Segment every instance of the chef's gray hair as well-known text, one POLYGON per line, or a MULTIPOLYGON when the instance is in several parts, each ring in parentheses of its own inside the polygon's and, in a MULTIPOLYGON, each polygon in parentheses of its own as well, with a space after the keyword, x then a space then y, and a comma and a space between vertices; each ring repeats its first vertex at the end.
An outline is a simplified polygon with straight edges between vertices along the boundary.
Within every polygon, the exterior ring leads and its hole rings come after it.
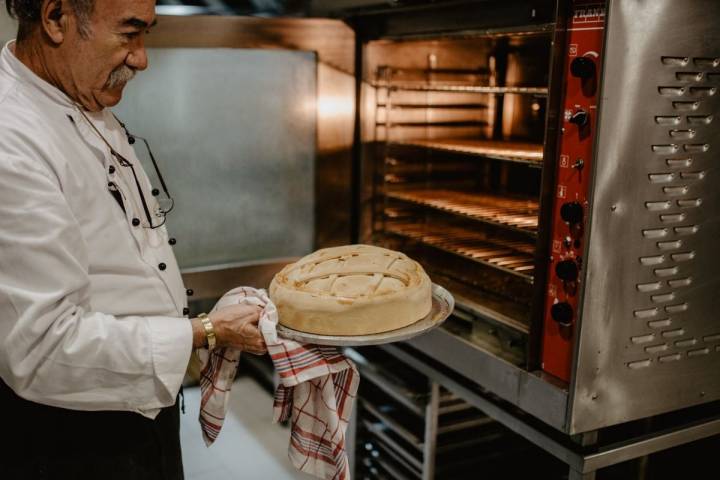
MULTIPOLYGON (((33 26, 40 22, 41 11, 43 0, 6 0, 6 8, 10 16, 17 19, 19 24, 18 37, 19 41, 29 35, 33 26)), ((83 37, 87 37, 90 32, 90 19, 94 6, 95 0, 67 0, 78 20, 78 31, 83 37)))

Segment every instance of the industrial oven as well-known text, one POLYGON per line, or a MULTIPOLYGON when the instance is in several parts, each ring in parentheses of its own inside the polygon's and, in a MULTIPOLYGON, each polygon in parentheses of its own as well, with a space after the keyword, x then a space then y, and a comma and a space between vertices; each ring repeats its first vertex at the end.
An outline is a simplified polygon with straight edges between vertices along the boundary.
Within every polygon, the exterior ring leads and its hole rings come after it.
MULTIPOLYGON (((720 397, 720 301, 720 258, 715 251, 720 234, 720 202, 718 168, 720 93, 720 3, 713 0, 672 1, 604 0, 519 1, 395 2, 393 7, 373 1, 317 2, 318 8, 342 16, 356 31, 357 120, 354 173, 356 239, 403 251, 422 263, 435 282, 447 287, 456 297, 456 313, 442 328, 409 342, 410 347, 387 347, 402 358, 419 357, 428 372, 445 372, 455 385, 475 385, 565 433, 595 443, 597 430, 698 405, 716 405, 720 397)), ((717 420, 702 435, 719 432, 717 420)))
MULTIPOLYGON (((512 0, 450 1, 317 0, 309 2, 315 15, 341 17, 345 23, 313 19, 163 18, 151 39, 153 48, 272 48, 310 50, 317 53, 317 155, 313 180, 297 190, 315 193, 315 247, 358 241, 402 250, 422 263, 435 282, 453 292, 457 310, 444 326, 402 345, 390 345, 374 356, 392 367, 398 359, 432 380, 435 411, 451 415, 466 410, 459 397, 563 460, 582 478, 598 468, 720 432, 720 323, 719 319, 720 260, 713 248, 720 237, 718 148, 720 99, 720 3, 715 0, 512 0)), ((280 266, 278 262, 231 263, 185 271, 186 284, 195 290, 194 302, 213 302, 230 283, 264 287, 280 266)), ((486 425, 483 417, 468 417, 468 425, 486 425)), ((406 402, 410 410, 425 412, 423 404, 406 402)))

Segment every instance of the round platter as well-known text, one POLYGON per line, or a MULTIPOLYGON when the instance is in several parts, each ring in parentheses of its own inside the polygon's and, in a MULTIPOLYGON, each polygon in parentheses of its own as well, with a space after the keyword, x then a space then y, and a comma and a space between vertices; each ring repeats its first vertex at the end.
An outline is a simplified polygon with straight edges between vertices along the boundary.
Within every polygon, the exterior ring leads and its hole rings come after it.
POLYGON ((276 326, 279 336, 299 342, 333 346, 362 346, 382 344, 403 341, 422 334, 442 324, 449 316, 454 308, 454 299, 448 291, 439 285, 432 284, 432 308, 430 313, 422 319, 403 328, 371 335, 349 336, 332 336, 301 332, 281 325, 276 326))

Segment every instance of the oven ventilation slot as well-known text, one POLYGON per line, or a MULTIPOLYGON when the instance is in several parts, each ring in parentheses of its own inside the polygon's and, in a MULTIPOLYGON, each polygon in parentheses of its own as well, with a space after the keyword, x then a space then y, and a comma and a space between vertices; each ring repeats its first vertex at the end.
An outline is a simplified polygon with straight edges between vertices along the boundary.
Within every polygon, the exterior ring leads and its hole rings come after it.
MULTIPOLYGON (((678 80, 692 84, 685 86, 657 86, 659 95, 666 98, 661 102, 657 114, 665 114, 670 106, 679 111, 704 110, 692 115, 655 115, 657 135, 668 135, 675 143, 663 145, 649 145, 658 154, 673 154, 682 150, 693 155, 682 157, 665 159, 666 164, 673 168, 683 169, 695 164, 702 166, 709 161, 710 143, 697 142, 693 139, 713 139, 713 132, 709 129, 713 119, 709 98, 717 94, 717 86, 691 85, 712 78, 709 71, 679 71, 674 73, 678 80), (688 96, 703 97, 704 103, 697 100, 687 100, 688 96), (684 96, 685 100, 675 101, 675 96, 684 96)), ((668 329, 661 332, 662 338, 674 340, 663 354, 649 360, 662 363, 684 359, 709 353, 711 347, 700 344, 698 327, 689 316, 692 303, 685 298, 690 286, 699 281, 687 274, 696 268, 692 263, 697 261, 695 250, 685 250, 663 255, 643 257, 644 259, 663 258, 663 268, 655 268, 653 272, 659 281, 652 283, 638 283, 638 305, 647 305, 648 300, 656 304, 672 303, 652 310, 672 316, 672 323, 679 319, 685 324, 682 328, 668 329), (699 347, 691 350, 676 350, 694 346, 699 347), (652 285, 662 285, 657 293, 652 285), (680 338, 687 335, 691 338, 680 338)), ((661 188, 665 195, 682 198, 666 200, 652 200, 644 203, 650 211, 664 211, 658 216, 663 223, 680 223, 690 218, 690 212, 676 212, 673 208, 689 209, 701 207, 702 197, 684 198, 688 193, 702 191, 708 187, 703 185, 707 177, 705 169, 685 170, 675 173, 649 173, 650 182, 685 180, 689 185, 670 185, 661 188)), ((701 223, 659 229, 653 228, 642 229, 646 238, 666 236, 694 236, 700 231, 701 223)), ((665 66, 678 68, 688 65, 690 56, 680 57, 663 57, 662 61, 665 66)), ((694 66, 705 68, 716 68, 720 62, 719 58, 693 57, 694 66)), ((680 249, 683 245, 683 239, 656 242, 658 249, 664 251, 680 249)), ((642 322, 633 333, 626 348, 631 348, 636 339, 651 334, 642 322)), ((647 326, 652 329, 670 326, 670 318, 648 322, 647 326)), ((648 347, 645 353, 658 354, 661 350, 648 347)), ((639 317, 640 310, 635 310, 635 316, 639 317)), ((704 343, 709 341, 703 336, 704 343)))

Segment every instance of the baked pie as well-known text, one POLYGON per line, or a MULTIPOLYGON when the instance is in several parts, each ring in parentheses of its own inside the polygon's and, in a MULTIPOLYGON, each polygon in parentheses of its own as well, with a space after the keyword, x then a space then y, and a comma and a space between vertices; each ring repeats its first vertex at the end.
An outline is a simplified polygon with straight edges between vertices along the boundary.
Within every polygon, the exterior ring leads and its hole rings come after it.
POLYGON ((314 334, 348 336, 374 334, 398 329, 416 322, 430 313, 432 303, 431 280, 419 264, 402 253, 370 245, 348 245, 319 250, 282 269, 272 280, 269 291, 271 299, 278 309, 280 323, 295 330, 314 334))

